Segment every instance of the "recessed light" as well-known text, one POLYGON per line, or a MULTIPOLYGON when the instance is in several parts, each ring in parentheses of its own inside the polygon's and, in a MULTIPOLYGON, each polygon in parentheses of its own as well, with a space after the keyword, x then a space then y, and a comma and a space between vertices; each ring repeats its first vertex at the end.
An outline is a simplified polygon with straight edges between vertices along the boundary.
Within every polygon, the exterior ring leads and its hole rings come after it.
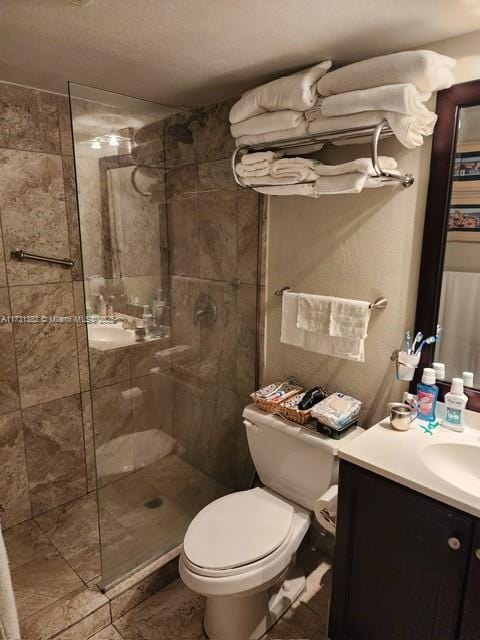
POLYGON ((66 0, 68 3, 73 4, 80 7, 85 6, 91 2, 91 0, 66 0))

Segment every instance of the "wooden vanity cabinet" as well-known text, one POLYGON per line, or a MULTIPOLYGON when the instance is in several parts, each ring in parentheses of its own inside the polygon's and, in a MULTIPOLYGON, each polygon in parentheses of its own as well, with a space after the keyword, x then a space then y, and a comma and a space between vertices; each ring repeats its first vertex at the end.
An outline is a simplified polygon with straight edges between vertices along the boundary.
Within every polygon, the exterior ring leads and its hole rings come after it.
POLYGON ((480 640, 480 561, 474 552, 480 548, 480 528, 476 518, 342 460, 340 467, 340 487, 329 627, 329 640, 480 640))

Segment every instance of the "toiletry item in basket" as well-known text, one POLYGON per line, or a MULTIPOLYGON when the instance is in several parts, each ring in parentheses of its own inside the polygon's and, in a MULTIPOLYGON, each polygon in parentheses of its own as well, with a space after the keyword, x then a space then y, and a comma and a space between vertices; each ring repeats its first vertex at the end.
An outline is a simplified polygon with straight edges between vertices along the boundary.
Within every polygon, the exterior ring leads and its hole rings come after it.
POLYGON ((303 396, 298 405, 298 410, 306 410, 312 408, 316 404, 326 398, 328 394, 322 387, 318 386, 305 392, 303 396))
POLYGON ((417 384, 417 416, 419 420, 435 421, 435 408, 439 390, 435 383, 436 382, 435 371, 433 368, 429 368, 425 367, 423 371, 421 382, 417 384))
POLYGON ((329 396, 316 405, 312 409, 312 416, 316 418, 319 422, 330 427, 340 428, 350 424, 352 420, 358 418, 361 406, 361 402, 350 396, 338 392, 329 396))

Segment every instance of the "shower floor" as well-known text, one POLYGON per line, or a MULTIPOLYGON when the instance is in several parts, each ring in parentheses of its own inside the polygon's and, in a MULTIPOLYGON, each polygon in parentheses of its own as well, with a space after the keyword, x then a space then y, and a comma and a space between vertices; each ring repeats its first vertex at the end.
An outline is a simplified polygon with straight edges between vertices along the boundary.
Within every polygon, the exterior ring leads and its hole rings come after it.
POLYGON ((109 601, 98 589, 97 584, 113 581, 154 558, 166 553, 180 543, 190 520, 204 505, 227 492, 225 487, 174 455, 170 455, 157 463, 100 488, 98 494, 89 494, 8 529, 4 535, 10 561, 13 585, 22 629, 22 636, 29 640, 45 640, 58 634, 64 617, 65 628, 102 609, 109 601), (99 537, 97 499, 100 507, 101 541, 99 537), (101 566, 100 545, 102 545, 103 575, 101 566))

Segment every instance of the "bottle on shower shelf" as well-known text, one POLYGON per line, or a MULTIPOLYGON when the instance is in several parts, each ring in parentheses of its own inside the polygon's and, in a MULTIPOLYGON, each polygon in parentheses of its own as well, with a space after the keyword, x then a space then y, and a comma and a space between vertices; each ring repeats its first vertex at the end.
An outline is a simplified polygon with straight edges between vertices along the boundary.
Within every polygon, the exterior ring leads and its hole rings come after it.
POLYGON ((149 305, 145 305, 143 308, 143 313, 142 318, 146 336, 148 337, 152 335, 153 327, 153 316, 149 305))

